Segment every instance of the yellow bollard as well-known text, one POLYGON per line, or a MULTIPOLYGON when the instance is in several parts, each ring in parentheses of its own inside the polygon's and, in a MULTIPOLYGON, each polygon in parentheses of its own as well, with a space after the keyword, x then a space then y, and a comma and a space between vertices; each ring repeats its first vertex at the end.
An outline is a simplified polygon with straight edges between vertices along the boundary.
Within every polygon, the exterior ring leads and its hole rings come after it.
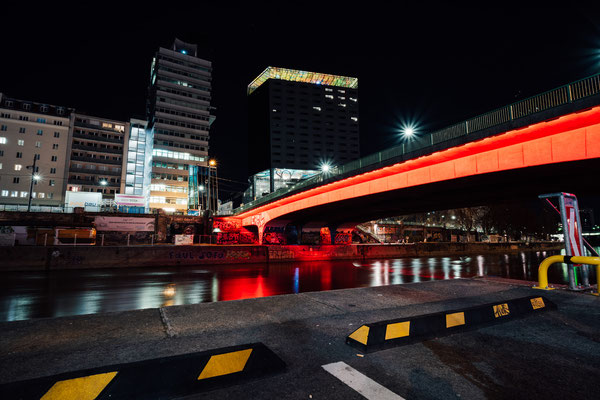
MULTIPOLYGON (((547 271, 550 266, 555 263, 564 262, 565 256, 559 255, 555 255, 547 258, 543 260, 538 269, 538 286, 534 286, 533 289, 550 290, 555 289, 548 287, 547 271)), ((569 263, 576 264, 581 264, 596 265, 596 270, 597 282, 600 277, 600 257, 571 256, 569 262, 569 263)), ((592 292, 592 294, 598 296, 598 292, 600 288, 600 285, 597 284, 596 292, 592 292)))

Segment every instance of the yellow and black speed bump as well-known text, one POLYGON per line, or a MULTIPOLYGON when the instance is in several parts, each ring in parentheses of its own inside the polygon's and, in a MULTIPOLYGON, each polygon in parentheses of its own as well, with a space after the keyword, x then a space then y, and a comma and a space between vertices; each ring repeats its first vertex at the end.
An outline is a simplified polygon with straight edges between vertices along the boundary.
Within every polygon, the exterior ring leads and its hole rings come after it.
POLYGON ((244 345, 176 356, 65 373, 58 375, 0 385, 0 399, 34 399, 38 400, 73 399, 82 400, 105 399, 166 399, 188 395, 229 385, 245 380, 279 372, 285 368, 285 363, 262 343, 244 345))
POLYGON ((407 344, 435 337, 448 335, 458 332, 474 329, 482 325, 499 323, 551 309, 556 309, 556 305, 543 296, 531 296, 511 300, 493 303, 462 309, 453 310, 437 313, 377 322, 363 325, 349 335, 346 339, 346 343, 364 352, 374 351, 407 344))

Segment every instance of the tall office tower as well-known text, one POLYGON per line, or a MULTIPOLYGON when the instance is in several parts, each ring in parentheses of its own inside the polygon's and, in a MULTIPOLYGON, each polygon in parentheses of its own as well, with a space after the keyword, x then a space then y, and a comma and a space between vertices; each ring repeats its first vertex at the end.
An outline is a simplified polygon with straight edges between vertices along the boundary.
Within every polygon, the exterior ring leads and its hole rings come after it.
POLYGON ((144 208, 148 208, 151 188, 152 164, 153 132, 151 129, 146 129, 147 122, 142 120, 132 118, 129 123, 130 129, 126 139, 126 159, 124 173, 121 180, 122 184, 121 193, 133 196, 143 196, 144 208))
POLYGON ((55 207, 63 205, 66 185, 67 170, 69 159, 68 154, 69 138, 73 109, 57 106, 10 98, 0 93, 0 204, 28 206, 30 188, 32 193, 32 207, 48 206, 55 207), (35 171, 33 168, 35 156, 35 171))
POLYGON ((358 95, 358 78, 272 67, 268 67, 255 79, 249 85, 247 90, 249 106, 249 169, 251 186, 244 197, 245 201, 255 199, 280 188, 288 186, 315 173, 324 166, 334 167, 359 158, 358 95))
POLYGON ((129 124, 125 122, 89 116, 75 113, 71 147, 68 186, 67 190, 72 191, 97 192, 102 194, 103 199, 114 199, 114 195, 121 192, 121 182, 124 159, 125 134, 129 129, 129 124))
POLYGON ((153 130, 154 134, 152 181, 150 208, 156 209, 161 208, 169 212, 186 210, 188 206, 188 171, 190 165, 206 166, 208 158, 209 127, 213 119, 210 114, 211 84, 211 62, 198 58, 196 45, 189 44, 176 39, 171 49, 159 48, 152 62, 148 102, 148 128, 153 130))

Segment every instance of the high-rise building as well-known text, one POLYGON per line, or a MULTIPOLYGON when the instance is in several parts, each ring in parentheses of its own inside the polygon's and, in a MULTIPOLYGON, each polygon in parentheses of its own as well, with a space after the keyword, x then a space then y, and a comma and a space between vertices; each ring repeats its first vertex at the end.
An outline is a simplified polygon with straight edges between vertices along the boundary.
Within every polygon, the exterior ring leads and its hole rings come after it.
POLYGON ((145 208, 148 208, 150 195, 152 168, 153 132, 151 129, 146 129, 147 121, 131 118, 129 125, 129 132, 126 137, 125 148, 126 159, 122 181, 122 187, 121 192, 127 195, 140 196, 144 196, 145 208))
POLYGON ((70 164, 68 174, 68 185, 67 190, 72 191, 97 192, 102 194, 103 199, 114 199, 115 194, 121 193, 121 183, 123 171, 125 136, 129 129, 129 124, 126 122, 75 113, 70 154, 70 164))
POLYGON ((68 152, 70 128, 73 121, 72 114, 74 109, 52 105, 10 98, 0 93, 0 204, 28 206, 30 187, 32 194, 32 207, 48 206, 55 207, 63 205, 66 185, 67 170, 69 162, 68 152), (33 169, 35 156, 35 171, 33 169))
POLYGON ((358 91, 358 79, 356 78, 282 68, 268 67, 255 79, 249 85, 247 90, 249 107, 249 169, 251 186, 245 197, 246 202, 310 176, 325 166, 334 167, 359 158, 358 91))
POLYGON ((186 43, 176 39, 170 49, 160 47, 152 62, 148 102, 148 128, 153 130, 154 136, 153 162, 150 201, 150 207, 154 209, 161 208, 167 211, 182 211, 188 209, 188 171, 190 165, 206 166, 208 161, 209 135, 209 128, 213 118, 210 114, 211 86, 211 62, 198 58, 196 45, 186 43))

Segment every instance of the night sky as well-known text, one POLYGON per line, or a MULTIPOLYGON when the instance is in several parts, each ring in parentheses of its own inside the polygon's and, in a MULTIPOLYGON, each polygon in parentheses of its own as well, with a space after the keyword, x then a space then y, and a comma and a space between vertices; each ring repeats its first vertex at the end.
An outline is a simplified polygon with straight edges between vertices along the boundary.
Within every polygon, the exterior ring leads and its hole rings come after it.
MULTIPOLYGON (((390 6, 384 3, 366 2, 370 7, 357 8, 346 2, 333 6, 303 2, 247 2, 245 6, 218 6, 194 2, 192 7, 171 1, 155 8, 148 2, 136 9, 102 2, 64 7, 53 1, 41 8, 22 1, 20 6, 3 4, 2 45, 0 61, 0 91, 12 97, 72 107, 83 113, 122 120, 144 116, 146 91, 152 57, 159 46, 169 47, 175 37, 199 45, 199 56, 213 62, 213 106, 217 108, 217 119, 211 131, 211 155, 219 159, 219 177, 245 182, 247 177, 247 129, 246 86, 268 65, 359 77, 361 152, 363 156, 398 143, 398 129, 402 121, 417 122, 422 132, 428 132, 572 81, 597 73, 600 69, 600 7, 577 5, 572 1, 559 8, 528 8, 503 2, 499 8, 467 8, 429 3, 420 7, 390 6)), ((245 187, 231 183, 222 185, 224 190, 240 190, 245 187)))

